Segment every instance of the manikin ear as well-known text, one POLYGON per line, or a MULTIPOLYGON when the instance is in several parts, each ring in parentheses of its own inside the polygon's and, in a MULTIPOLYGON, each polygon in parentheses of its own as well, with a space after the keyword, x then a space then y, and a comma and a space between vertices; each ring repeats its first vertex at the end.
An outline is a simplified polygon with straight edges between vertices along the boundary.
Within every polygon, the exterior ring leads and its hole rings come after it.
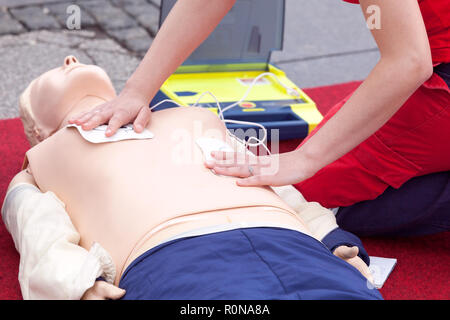
POLYGON ((34 123, 31 123, 22 117, 21 116, 22 124, 23 124, 26 137, 31 147, 33 147, 38 144, 45 139, 42 138, 42 136, 40 130, 36 127, 34 123))
POLYGON ((36 142, 36 144, 44 140, 43 136, 42 138, 41 130, 37 129, 39 128, 34 127, 33 131, 33 135, 34 139, 36 142))
POLYGON ((33 121, 32 117, 27 110, 20 108, 19 113, 20 113, 20 117, 23 125, 25 134, 27 139, 30 144, 31 148, 32 147, 36 145, 45 139, 47 137, 44 137, 41 130, 37 127, 35 122, 33 121))
POLYGON ((25 129, 26 136, 28 141, 29 142, 31 147, 33 147, 38 144, 43 140, 40 136, 39 130, 38 129, 33 127, 31 130, 29 130, 25 129))
POLYGON ((33 122, 28 121, 30 120, 25 117, 24 118, 22 112, 21 114, 21 118, 24 129, 24 132, 29 143, 31 147, 32 147, 39 143, 38 132, 35 127, 33 122))

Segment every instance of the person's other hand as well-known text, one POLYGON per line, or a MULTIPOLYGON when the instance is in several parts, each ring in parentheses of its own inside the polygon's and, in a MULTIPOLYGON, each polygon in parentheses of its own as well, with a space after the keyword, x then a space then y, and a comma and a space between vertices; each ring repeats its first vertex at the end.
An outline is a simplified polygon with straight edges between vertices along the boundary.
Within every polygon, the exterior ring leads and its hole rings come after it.
POLYGON ((121 126, 126 125, 133 122, 135 131, 140 134, 150 121, 151 113, 149 106, 149 101, 142 96, 133 92, 124 90, 119 96, 112 100, 96 107, 91 111, 72 117, 68 123, 80 125, 85 130, 91 130, 103 124, 108 123, 108 127, 105 133, 107 137, 113 136, 121 126))
POLYGON ((334 250, 333 254, 338 257, 350 264, 354 267, 361 272, 361 274, 365 277, 373 284, 374 280, 370 270, 366 263, 358 256, 359 250, 357 246, 350 247, 346 246, 339 246, 334 250))
POLYGON ((211 153, 213 160, 205 163, 206 167, 213 170, 217 174, 242 178, 237 180, 237 185, 246 187, 267 185, 274 186, 281 186, 293 184, 300 182, 310 177, 315 173, 313 168, 309 166, 307 161, 302 158, 298 151, 294 151, 275 155, 257 157, 250 155, 246 155, 239 153, 215 151, 211 153))
POLYGON ((87 290, 82 297, 81 300, 115 300, 119 299, 124 296, 126 292, 125 290, 117 287, 111 284, 104 281, 96 281, 93 287, 87 290))

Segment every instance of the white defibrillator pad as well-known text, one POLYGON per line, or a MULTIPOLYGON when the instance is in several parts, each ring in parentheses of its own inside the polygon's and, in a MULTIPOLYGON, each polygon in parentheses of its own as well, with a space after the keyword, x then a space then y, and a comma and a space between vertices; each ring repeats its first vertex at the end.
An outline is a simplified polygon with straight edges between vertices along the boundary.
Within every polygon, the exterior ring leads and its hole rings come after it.
POLYGON ((234 152, 233 148, 225 142, 221 140, 217 139, 209 138, 200 138, 196 140, 197 145, 199 146, 202 151, 203 154, 206 161, 212 161, 213 157, 211 156, 211 152, 216 151, 230 152, 234 152))
POLYGON ((155 135, 146 128, 142 133, 136 133, 133 128, 132 124, 129 124, 118 129, 114 135, 110 137, 106 137, 105 134, 108 125, 102 125, 91 130, 87 131, 83 130, 81 126, 74 124, 70 124, 65 127, 75 127, 84 139, 92 143, 104 143, 121 141, 126 140, 137 140, 152 139, 155 135))

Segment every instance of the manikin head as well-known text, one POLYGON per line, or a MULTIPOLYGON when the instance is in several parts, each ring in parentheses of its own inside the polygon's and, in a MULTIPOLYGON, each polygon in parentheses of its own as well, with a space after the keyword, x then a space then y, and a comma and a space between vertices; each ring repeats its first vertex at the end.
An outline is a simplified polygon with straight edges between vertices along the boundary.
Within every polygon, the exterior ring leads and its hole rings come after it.
MULTIPOLYGON (((108 101, 114 98, 116 94, 111 81, 105 71, 97 66, 81 64, 74 56, 69 56, 64 59, 62 66, 51 70, 43 74, 31 82, 20 98, 19 108, 20 114, 28 140, 32 147, 45 139, 61 128, 65 124, 67 117, 81 101, 88 98, 92 98, 97 101, 104 102, 108 101)), ((87 108, 91 109, 96 105, 86 105, 87 108)), ((87 110, 77 110, 77 112, 89 111, 87 110)))

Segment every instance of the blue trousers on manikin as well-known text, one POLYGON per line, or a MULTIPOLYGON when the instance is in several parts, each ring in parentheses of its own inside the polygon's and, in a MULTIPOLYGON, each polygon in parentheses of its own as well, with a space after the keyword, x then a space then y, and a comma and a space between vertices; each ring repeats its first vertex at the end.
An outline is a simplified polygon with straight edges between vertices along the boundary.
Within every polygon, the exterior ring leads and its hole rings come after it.
POLYGON ((305 234, 295 231, 279 228, 245 228, 174 240, 151 249, 133 261, 122 276, 119 286, 127 291, 123 299, 184 299, 204 300, 209 299, 260 299, 382 299, 380 293, 371 287, 359 271, 341 259, 335 256, 320 242, 305 234))

